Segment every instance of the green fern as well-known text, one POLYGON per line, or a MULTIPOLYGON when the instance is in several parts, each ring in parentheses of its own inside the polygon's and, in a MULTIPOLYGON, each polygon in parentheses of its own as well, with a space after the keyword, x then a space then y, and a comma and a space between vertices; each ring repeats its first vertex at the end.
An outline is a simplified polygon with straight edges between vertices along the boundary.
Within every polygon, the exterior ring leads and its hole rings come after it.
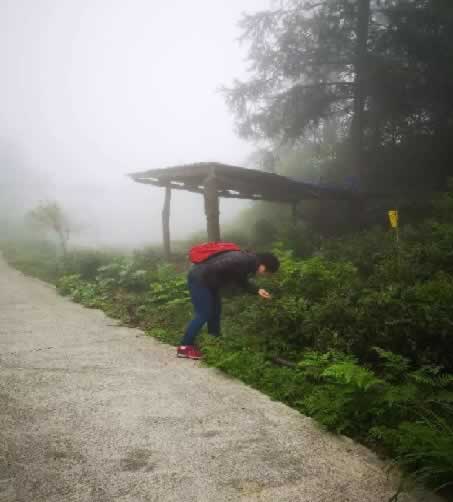
POLYGON ((413 472, 413 476, 420 482, 427 482, 437 490, 453 484, 453 429, 450 424, 447 419, 433 413, 428 413, 422 420, 415 422, 406 422, 401 424, 398 429, 397 461, 402 465, 413 472))
POLYGON ((378 354, 381 361, 381 365, 385 372, 385 376, 387 380, 398 379, 408 371, 410 366, 410 363, 408 359, 398 354, 396 354, 390 351, 387 351, 379 347, 373 347, 373 350, 378 354))
POLYGON ((383 385, 384 381, 376 377, 374 373, 370 370, 350 361, 344 361, 332 365, 325 369, 322 374, 323 377, 329 377, 337 382, 349 385, 360 390, 366 391, 375 386, 383 385))
POLYGON ((409 408, 413 407, 415 402, 417 402, 419 394, 418 395, 419 391, 417 387, 414 383, 405 383, 397 385, 390 385, 386 386, 381 398, 383 402, 388 408, 399 407, 409 408))

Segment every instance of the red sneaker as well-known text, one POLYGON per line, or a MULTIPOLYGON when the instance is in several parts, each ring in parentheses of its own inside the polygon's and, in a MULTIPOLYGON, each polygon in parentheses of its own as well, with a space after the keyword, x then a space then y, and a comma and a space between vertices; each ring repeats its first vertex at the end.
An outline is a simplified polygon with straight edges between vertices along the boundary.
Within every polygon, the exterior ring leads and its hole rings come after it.
POLYGON ((201 352, 198 348, 194 346, 190 346, 189 349, 189 353, 188 357, 191 359, 198 360, 202 358, 202 354, 201 352))
POLYGON ((196 360, 201 359, 202 355, 200 351, 194 346, 179 346, 177 349, 177 357, 182 358, 187 358, 194 359, 196 360))

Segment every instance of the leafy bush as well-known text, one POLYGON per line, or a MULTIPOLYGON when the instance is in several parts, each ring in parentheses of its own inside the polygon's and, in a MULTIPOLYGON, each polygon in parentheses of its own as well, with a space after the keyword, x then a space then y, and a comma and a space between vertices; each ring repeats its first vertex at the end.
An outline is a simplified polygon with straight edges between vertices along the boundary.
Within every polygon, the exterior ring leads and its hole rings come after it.
POLYGON ((55 245, 47 241, 37 241, 22 240, 11 242, 1 242, 1 249, 6 260, 13 266, 27 275, 33 276, 48 282, 55 283, 61 273, 61 267, 55 245))
POLYGON ((271 303, 248 302, 237 306, 234 320, 235 328, 228 322, 224 340, 204 341, 206 361, 312 416, 327 427, 385 448, 420 479, 438 487, 453 480, 453 457, 451 419, 453 356, 453 259, 453 227, 451 213, 453 195, 443 197, 443 214, 421 224, 402 228, 399 255, 392 232, 376 228, 360 234, 324 242, 315 257, 299 261, 283 246, 275 247, 283 265, 272 287, 274 298, 271 303), (272 361, 287 361, 288 367, 276 368, 272 361))
MULTIPOLYGON (((356 235, 325 241, 310 258, 300 259, 282 243, 274 247, 282 262, 279 275, 262 283, 273 292, 273 300, 265 303, 258 298, 227 298, 224 305, 224 335, 221 339, 203 338, 202 345, 206 362, 315 418, 327 428, 350 435, 391 454, 422 480, 436 486, 444 485, 453 479, 452 415, 453 401, 453 222, 453 193, 437 200, 431 218, 421 224, 402 227, 399 251, 392 232, 377 227, 356 235)), ((106 262, 98 256, 74 258, 72 273, 60 279, 58 286, 61 292, 88 306, 100 308, 129 324, 138 325, 160 340, 177 344, 189 319, 191 307, 184 275, 185 260, 177 266, 164 264, 153 250, 145 250, 128 257, 114 257, 106 262)), ((36 253, 33 259, 22 260, 17 250, 9 254, 10 259, 40 272, 46 267, 33 261, 41 259, 47 264, 50 255, 47 250, 42 256, 36 253)), ((279 233, 305 253, 316 245, 316 237, 304 244, 297 235, 279 229, 279 233)), ((260 237, 272 232, 263 226, 260 237)))
POLYGON ((154 247, 148 246, 141 249, 134 251, 132 257, 135 265, 137 269, 146 270, 151 270, 155 268, 159 264, 164 262, 162 253, 154 247))
POLYGON ((72 294, 81 284, 83 284, 81 280, 80 275, 76 274, 66 275, 60 278, 56 284, 58 292, 64 296, 68 296, 72 294))
POLYGON ((445 486, 453 480, 453 429, 450 424, 451 410, 449 404, 453 402, 453 376, 442 372, 439 368, 431 367, 412 369, 408 360, 396 354, 376 348, 379 359, 375 371, 360 364, 353 356, 333 351, 323 353, 310 351, 300 354, 301 360, 295 367, 276 367, 256 336, 235 334, 221 339, 204 338, 203 349, 206 362, 232 375, 313 417, 328 429, 358 438, 370 445, 382 445, 397 458, 399 463, 415 473, 418 480, 426 482, 437 488, 445 486))
POLYGON ((138 269, 132 260, 125 258, 117 258, 109 264, 99 267, 96 279, 104 288, 113 288, 118 287, 137 292, 144 291, 148 288, 149 280, 149 276, 147 270, 138 269))
POLYGON ((170 305, 188 304, 189 300, 189 293, 187 287, 187 282, 185 278, 178 275, 173 271, 166 267, 159 267, 157 274, 157 280, 150 284, 150 294, 146 302, 151 305, 170 305))
POLYGON ((125 257, 114 257, 110 264, 99 266, 94 280, 87 281, 79 274, 65 275, 58 280, 57 287, 61 294, 69 295, 75 301, 79 302, 88 307, 103 308, 108 314, 119 318, 125 323, 138 325, 159 338, 168 342, 175 343, 181 338, 184 325, 187 321, 190 314, 189 310, 190 304, 185 277, 176 271, 174 266, 166 264, 159 264, 153 260, 151 269, 146 270, 138 269, 137 264, 144 265, 143 259, 139 258, 138 263, 133 259, 125 257))
POLYGON ((396 450, 398 463, 414 473, 415 477, 422 482, 429 483, 438 490, 453 485, 453 429, 451 425, 453 421, 451 412, 448 421, 440 416, 433 414, 423 416, 416 422, 404 422, 398 426, 398 434, 393 435, 397 440, 396 450))
POLYGON ((112 262, 114 256, 112 253, 104 252, 97 250, 83 249, 68 251, 63 264, 63 273, 66 275, 79 275, 84 280, 90 281, 95 279, 99 268, 107 265, 112 262))

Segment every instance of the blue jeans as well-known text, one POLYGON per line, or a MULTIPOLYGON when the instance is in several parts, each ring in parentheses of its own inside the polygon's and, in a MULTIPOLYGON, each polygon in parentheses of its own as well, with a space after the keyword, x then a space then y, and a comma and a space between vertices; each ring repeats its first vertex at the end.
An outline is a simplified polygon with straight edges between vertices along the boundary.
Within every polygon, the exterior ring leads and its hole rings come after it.
POLYGON ((221 307, 221 298, 218 290, 214 290, 204 286, 189 272, 188 279, 188 284, 195 315, 187 327, 185 334, 180 345, 193 345, 197 336, 207 322, 208 328, 208 333, 215 336, 220 335, 221 307))

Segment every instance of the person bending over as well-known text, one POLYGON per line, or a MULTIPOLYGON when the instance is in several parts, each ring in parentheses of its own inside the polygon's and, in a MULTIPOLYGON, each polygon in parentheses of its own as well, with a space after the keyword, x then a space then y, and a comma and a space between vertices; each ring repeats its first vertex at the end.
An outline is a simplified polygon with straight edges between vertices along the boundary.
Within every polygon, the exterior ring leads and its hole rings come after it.
POLYGON ((215 336, 220 336, 221 314, 221 301, 220 290, 229 286, 238 286, 249 293, 257 294, 264 299, 270 299, 271 295, 264 289, 259 289, 254 283, 249 280, 249 276, 271 274, 277 272, 280 264, 278 258, 270 253, 252 253, 239 250, 221 252, 211 257, 201 263, 193 265, 188 274, 188 286, 195 315, 188 325, 183 338, 177 350, 177 357, 195 359, 201 359, 201 353, 195 345, 196 338, 203 327, 207 322, 208 334, 215 336))

